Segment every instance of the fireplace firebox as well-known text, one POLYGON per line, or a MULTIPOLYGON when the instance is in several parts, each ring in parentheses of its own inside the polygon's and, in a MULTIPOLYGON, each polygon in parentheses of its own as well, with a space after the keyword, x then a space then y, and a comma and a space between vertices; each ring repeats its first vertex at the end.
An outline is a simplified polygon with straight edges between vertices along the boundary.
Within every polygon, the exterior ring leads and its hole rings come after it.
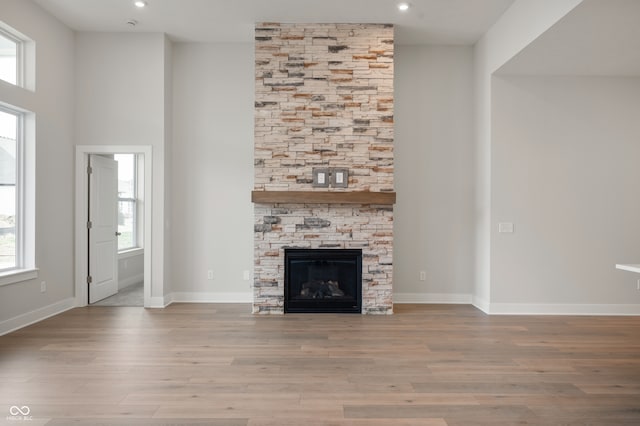
POLYGON ((361 313, 362 295, 362 250, 356 249, 285 249, 284 306, 285 313, 361 313))

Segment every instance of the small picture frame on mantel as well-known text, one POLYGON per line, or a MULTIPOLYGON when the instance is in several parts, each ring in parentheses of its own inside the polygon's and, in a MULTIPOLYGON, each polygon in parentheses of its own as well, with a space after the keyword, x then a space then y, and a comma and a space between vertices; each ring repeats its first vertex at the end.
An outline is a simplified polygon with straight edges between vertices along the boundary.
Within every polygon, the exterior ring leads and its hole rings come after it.
POLYGON ((314 168, 312 172, 313 174, 313 180, 312 187, 321 187, 326 188, 330 186, 331 181, 330 172, 328 168, 314 168))
POLYGON ((331 168, 331 186, 335 188, 348 188, 348 178, 349 172, 347 168, 331 168))

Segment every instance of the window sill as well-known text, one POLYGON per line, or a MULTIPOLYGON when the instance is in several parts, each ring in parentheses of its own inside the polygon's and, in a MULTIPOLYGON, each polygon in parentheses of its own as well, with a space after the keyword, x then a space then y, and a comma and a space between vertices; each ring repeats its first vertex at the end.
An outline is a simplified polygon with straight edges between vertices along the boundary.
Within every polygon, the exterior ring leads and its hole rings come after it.
POLYGON ((0 272, 0 287, 3 286, 12 284, 37 278, 38 276, 38 268, 32 268, 30 269, 20 269, 0 272))
POLYGON ((133 257, 144 254, 144 249, 142 248, 132 248, 134 249, 129 249, 118 253, 118 259, 125 259, 133 257))

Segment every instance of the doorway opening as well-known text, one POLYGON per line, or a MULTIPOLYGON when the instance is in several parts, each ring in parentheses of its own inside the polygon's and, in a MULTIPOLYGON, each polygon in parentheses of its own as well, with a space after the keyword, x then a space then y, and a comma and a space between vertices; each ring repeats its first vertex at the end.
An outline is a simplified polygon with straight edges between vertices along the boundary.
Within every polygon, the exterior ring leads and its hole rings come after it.
POLYGON ((76 154, 76 306, 96 305, 101 306, 138 306, 151 307, 151 212, 152 208, 151 177, 152 158, 150 146, 77 146, 76 154))

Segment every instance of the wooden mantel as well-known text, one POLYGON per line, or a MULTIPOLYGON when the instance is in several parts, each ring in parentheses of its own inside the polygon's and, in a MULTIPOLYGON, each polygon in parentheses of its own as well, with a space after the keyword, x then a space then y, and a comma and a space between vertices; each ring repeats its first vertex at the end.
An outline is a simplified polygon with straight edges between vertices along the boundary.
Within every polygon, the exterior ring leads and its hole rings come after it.
POLYGON ((285 203, 294 204, 361 204, 392 205, 396 203, 396 192, 368 192, 362 191, 340 192, 318 191, 252 191, 251 196, 252 203, 265 204, 285 203))

